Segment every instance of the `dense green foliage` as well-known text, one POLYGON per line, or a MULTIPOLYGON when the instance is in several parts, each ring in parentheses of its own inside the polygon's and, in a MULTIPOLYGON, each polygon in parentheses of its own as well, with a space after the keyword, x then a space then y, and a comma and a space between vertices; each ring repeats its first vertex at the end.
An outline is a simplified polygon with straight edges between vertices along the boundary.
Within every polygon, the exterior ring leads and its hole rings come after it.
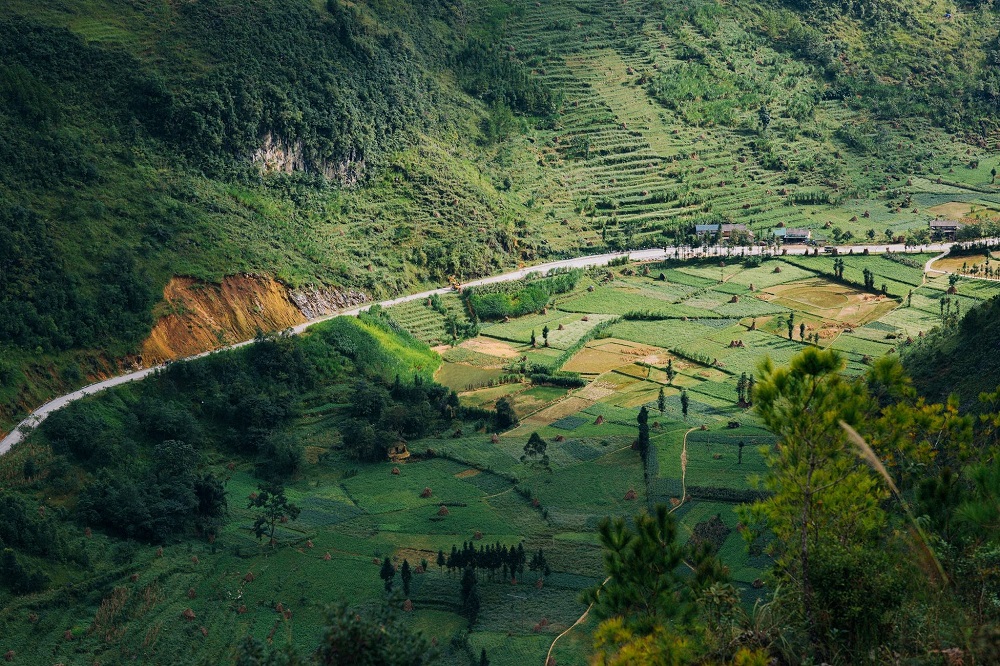
POLYGON ((432 662, 437 653, 423 636, 411 632, 388 607, 375 614, 361 614, 343 605, 337 605, 330 609, 319 647, 311 655, 300 655, 295 650, 269 648, 253 637, 247 637, 239 647, 235 662, 237 666, 335 666, 339 664, 355 664, 359 666, 419 666, 432 662))
POLYGON ((450 274, 483 274, 534 250, 530 239, 517 247, 511 218, 519 206, 492 185, 495 170, 477 153, 479 121, 490 114, 479 100, 524 114, 548 114, 554 107, 552 91, 533 83, 517 56, 502 51, 494 35, 479 34, 479 9, 459 3, 399 2, 380 4, 234 2, 222 0, 153 8, 120 1, 99 4, 78 1, 42 10, 32 3, 14 2, 0 21, 0 352, 10 362, 0 396, 3 425, 22 408, 135 352, 153 324, 152 310, 163 285, 172 274, 214 280, 243 271, 273 275, 290 284, 360 288, 372 294, 396 293, 450 274), (472 241, 465 201, 489 231, 472 241), (503 89, 484 89, 473 80, 483 74, 504 81, 503 89))
POLYGON ((350 406, 343 424, 345 446, 360 460, 385 460, 387 448, 403 437, 417 436, 457 415, 457 403, 447 390, 423 379, 432 368, 428 348, 407 335, 396 333, 385 319, 368 314, 357 320, 342 318, 330 322, 304 338, 268 337, 237 353, 214 355, 197 362, 172 364, 154 380, 121 394, 112 402, 80 401, 56 413, 41 428, 54 453, 90 472, 91 480, 63 478, 64 489, 80 491, 77 513, 83 523, 102 527, 123 537, 158 543, 191 531, 211 532, 223 517, 227 505, 222 482, 215 474, 202 472, 205 451, 223 451, 257 461, 260 476, 276 481, 295 475, 302 463, 302 443, 286 427, 299 410, 303 395, 319 390, 334 390, 349 396, 350 406), (404 384, 400 375, 413 379, 404 384))
POLYGON ((565 272, 556 272, 544 278, 530 277, 520 281, 491 284, 467 288, 462 291, 479 320, 490 321, 511 317, 518 317, 544 309, 553 295, 571 291, 576 285, 582 275, 582 270, 572 270, 565 272))
POLYGON ((100 264, 88 284, 68 270, 59 252, 52 244, 53 226, 36 213, 17 206, 4 206, 0 200, 0 306, 0 338, 12 345, 49 351, 62 351, 74 348, 116 348, 116 344, 134 345, 146 335, 151 325, 150 310, 156 298, 149 277, 133 256, 124 252, 109 256, 100 264))
POLYGON ((1000 375, 1000 358, 995 354, 982 351, 1000 349, 1000 299, 995 298, 980 306, 970 309, 960 321, 950 326, 943 326, 917 342, 906 351, 903 361, 919 392, 941 402, 956 393, 963 408, 978 409, 979 394, 995 391, 1000 375))

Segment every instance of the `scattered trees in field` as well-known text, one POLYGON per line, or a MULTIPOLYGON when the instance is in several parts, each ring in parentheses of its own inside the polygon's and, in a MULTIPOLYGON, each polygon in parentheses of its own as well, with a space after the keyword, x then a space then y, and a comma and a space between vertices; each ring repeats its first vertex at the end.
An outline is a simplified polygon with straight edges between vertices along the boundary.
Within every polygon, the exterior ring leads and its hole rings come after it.
POLYGON ((522 463, 539 461, 543 467, 548 468, 549 464, 549 457, 546 452, 547 444, 543 438, 536 432, 532 432, 524 447, 524 452, 520 459, 522 463))
POLYGON ((249 498, 248 508, 254 510, 255 518, 251 530, 259 540, 267 535, 269 544, 273 547, 278 545, 274 537, 278 523, 288 520, 293 521, 297 519, 301 511, 299 507, 289 501, 282 486, 271 483, 258 485, 258 491, 249 498))

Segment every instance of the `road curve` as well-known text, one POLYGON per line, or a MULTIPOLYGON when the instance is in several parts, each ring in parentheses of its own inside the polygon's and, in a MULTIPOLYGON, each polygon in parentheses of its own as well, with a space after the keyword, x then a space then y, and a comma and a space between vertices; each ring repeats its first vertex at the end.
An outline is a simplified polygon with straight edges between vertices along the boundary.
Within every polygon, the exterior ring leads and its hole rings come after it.
MULTIPOLYGON (((772 253, 771 249, 758 246, 734 249, 717 246, 704 250, 700 248, 657 248, 590 255, 545 263, 466 282, 462 286, 474 286, 516 280, 534 274, 562 268, 586 268, 606 265, 611 261, 627 255, 631 260, 642 261, 670 259, 691 259, 717 256, 721 258, 772 253)), ((125 383, 141 380, 166 366, 161 365, 129 373, 95 383, 53 399, 35 410, 0 442, 0 455, 4 455, 20 442, 49 415, 74 401, 125 383)), ((937 252, 946 254, 955 243, 938 243, 915 247, 908 247, 901 244, 850 246, 838 246, 838 253, 854 252, 863 253, 866 249, 871 253, 937 252)), ((300 334, 311 326, 339 316, 355 316, 376 304, 369 304, 308 321, 290 329, 295 334, 300 334)), ((377 304, 386 307, 451 292, 451 288, 440 288, 381 301, 377 304)), ((186 361, 252 344, 252 339, 189 357, 174 362, 186 361)), ((781 248, 788 255, 806 255, 814 249, 809 246, 800 245, 781 248)), ((997 242, 996 238, 979 242, 997 242)))

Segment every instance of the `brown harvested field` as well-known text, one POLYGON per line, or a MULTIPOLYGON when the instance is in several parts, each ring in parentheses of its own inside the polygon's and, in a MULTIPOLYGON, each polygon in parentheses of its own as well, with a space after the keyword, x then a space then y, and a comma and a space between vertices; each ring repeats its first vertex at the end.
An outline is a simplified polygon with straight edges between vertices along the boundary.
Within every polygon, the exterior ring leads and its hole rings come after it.
POLYGON ((615 393, 620 387, 612 382, 602 381, 599 379, 589 383, 588 385, 578 390, 574 395, 591 401, 599 401, 615 393))
POLYGON ((706 380, 720 382, 725 380, 728 376, 726 372, 713 368, 706 368, 704 367, 691 373, 706 380))
POLYGON ((973 255, 957 257, 945 257, 934 262, 930 268, 943 271, 959 271, 963 265, 971 266, 975 264, 980 264, 985 262, 988 257, 984 254, 973 255))
POLYGON ((468 339, 460 344, 459 347, 487 355, 505 359, 516 358, 522 355, 511 343, 495 339, 480 336, 475 338, 468 339))
POLYGON ((980 217, 989 218, 1000 215, 1000 211, 983 205, 966 202, 948 202, 927 209, 928 212, 932 213, 936 216, 954 220, 958 220, 968 217, 980 217))
POLYGON ((481 470, 471 468, 455 474, 455 478, 463 479, 475 476, 479 474, 481 470))
POLYGON ((558 420, 576 413, 591 406, 595 401, 582 398, 575 395, 558 402, 547 408, 529 417, 523 421, 520 427, 510 432, 515 433, 525 427, 530 431, 542 426, 548 425, 558 420))
POLYGON ((797 310, 803 311, 823 320, 831 322, 841 322, 856 326, 862 325, 879 317, 897 306, 897 302, 892 299, 867 293, 820 278, 812 278, 769 287, 766 291, 773 296, 772 302, 797 310))
POLYGON ((590 375, 599 375, 640 361, 656 365, 665 365, 668 359, 675 358, 665 349, 618 339, 608 338, 588 343, 585 348, 573 356, 564 366, 564 370, 590 375))

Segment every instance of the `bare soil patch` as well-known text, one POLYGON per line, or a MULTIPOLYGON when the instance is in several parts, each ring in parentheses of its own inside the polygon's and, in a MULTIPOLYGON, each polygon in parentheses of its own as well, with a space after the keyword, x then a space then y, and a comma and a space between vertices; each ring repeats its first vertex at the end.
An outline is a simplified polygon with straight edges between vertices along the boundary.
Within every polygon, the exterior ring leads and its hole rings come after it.
POLYGON ((487 355, 505 359, 516 358, 522 355, 513 345, 507 342, 487 337, 475 337, 467 340, 460 344, 459 347, 487 355))
POLYGON ((933 262, 930 269, 945 271, 960 271, 963 265, 970 266, 984 263, 988 257, 984 254, 977 255, 946 257, 933 262))
POLYGON ((824 320, 827 324, 824 328, 838 328, 837 323, 843 323, 852 326, 859 326, 877 318, 897 305, 896 301, 883 296, 865 292, 820 278, 809 279, 782 284, 768 288, 767 292, 774 295, 773 302, 797 310, 806 312, 824 320))

